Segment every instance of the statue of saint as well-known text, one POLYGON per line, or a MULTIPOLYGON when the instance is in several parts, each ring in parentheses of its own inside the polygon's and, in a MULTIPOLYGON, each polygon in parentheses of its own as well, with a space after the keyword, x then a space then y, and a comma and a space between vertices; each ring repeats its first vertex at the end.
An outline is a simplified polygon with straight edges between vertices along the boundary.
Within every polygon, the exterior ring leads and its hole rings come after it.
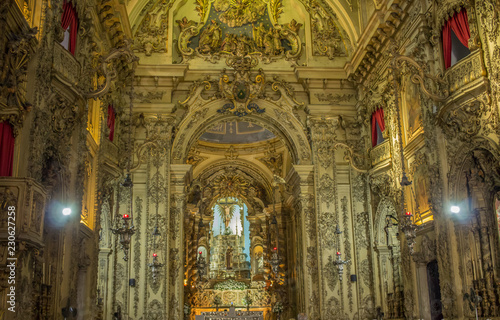
POLYGON ((229 227, 231 219, 232 219, 231 208, 230 206, 226 206, 228 207, 224 207, 225 212, 224 221, 224 222, 226 229, 229 227))
POLYGON ((281 37, 280 32, 278 29, 274 29, 273 36, 274 43, 273 41, 274 48, 274 52, 277 56, 278 55, 282 52, 283 48, 281 42, 281 37))
POLYGON ((274 39, 273 35, 272 28, 270 28, 267 33, 263 36, 263 46, 265 47, 264 52, 265 54, 270 55, 274 55, 274 39))
POLYGON ((261 48, 264 47, 263 41, 266 33, 266 30, 263 23, 260 23, 259 27, 258 25, 257 27, 252 24, 253 30, 253 38, 257 47, 261 48))
POLYGON ((232 262, 233 248, 230 246, 226 251, 226 269, 232 269, 232 262))

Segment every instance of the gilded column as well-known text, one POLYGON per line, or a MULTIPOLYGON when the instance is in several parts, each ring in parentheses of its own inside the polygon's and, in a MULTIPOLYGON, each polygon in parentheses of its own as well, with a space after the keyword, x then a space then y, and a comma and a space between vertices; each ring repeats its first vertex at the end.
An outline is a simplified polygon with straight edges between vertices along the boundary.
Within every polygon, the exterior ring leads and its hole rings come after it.
POLYGON ((183 302, 184 288, 183 284, 184 268, 184 240, 183 219, 186 206, 186 188, 189 184, 192 176, 192 165, 184 164, 171 164, 170 169, 170 210, 168 219, 169 233, 169 241, 167 257, 167 275, 168 287, 166 299, 167 305, 167 313, 172 320, 180 320, 183 316, 183 302))

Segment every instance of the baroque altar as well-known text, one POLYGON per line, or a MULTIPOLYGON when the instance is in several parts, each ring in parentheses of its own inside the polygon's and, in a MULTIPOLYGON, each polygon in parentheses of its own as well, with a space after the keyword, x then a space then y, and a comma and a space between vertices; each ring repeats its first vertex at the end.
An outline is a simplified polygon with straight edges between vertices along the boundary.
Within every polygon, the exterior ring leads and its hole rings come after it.
POLYGON ((261 311, 248 311, 236 310, 233 305, 228 311, 220 311, 202 312, 202 314, 196 316, 195 320, 217 320, 221 319, 230 320, 264 320, 264 313, 261 311))

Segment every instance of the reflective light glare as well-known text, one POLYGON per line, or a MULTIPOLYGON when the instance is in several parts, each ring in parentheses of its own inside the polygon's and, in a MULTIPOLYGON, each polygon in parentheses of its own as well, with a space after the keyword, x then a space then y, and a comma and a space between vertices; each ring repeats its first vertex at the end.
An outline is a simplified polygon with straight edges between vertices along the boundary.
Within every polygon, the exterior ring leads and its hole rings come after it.
POLYGON ((450 211, 453 213, 459 213, 460 211, 460 207, 458 206, 453 205, 452 207, 451 205, 450 211))
POLYGON ((66 216, 70 215, 72 212, 71 208, 65 208, 62 210, 62 214, 66 216))

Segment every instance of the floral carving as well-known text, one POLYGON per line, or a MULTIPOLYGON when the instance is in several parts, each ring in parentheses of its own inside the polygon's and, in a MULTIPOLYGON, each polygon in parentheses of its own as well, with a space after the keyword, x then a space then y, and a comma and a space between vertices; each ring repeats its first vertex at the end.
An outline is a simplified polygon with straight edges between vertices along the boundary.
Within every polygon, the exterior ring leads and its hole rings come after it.
POLYGON ((327 208, 329 208, 334 198, 334 181, 329 175, 325 173, 320 179, 319 194, 321 196, 322 202, 326 203, 327 208))
POLYGON ((168 28, 168 23, 169 11, 175 1, 169 0, 161 0, 146 13, 137 29, 134 39, 134 51, 140 52, 144 52, 146 56, 150 56, 153 53, 163 53, 167 52, 168 28))

